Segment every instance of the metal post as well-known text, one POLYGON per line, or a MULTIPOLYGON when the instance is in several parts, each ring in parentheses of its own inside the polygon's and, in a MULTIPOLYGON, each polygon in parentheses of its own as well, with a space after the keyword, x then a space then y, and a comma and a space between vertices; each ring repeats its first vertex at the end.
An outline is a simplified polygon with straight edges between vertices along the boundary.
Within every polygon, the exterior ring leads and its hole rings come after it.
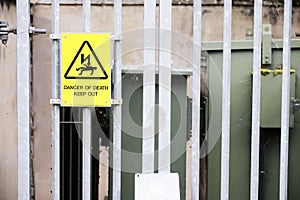
MULTIPOLYGON (((122 124, 121 120, 122 114, 122 104, 119 105, 114 105, 113 110, 113 182, 113 186, 112 190, 113 194, 112 200, 121 200, 121 132, 121 128, 122 124)), ((122 45, 121 41, 115 41, 114 46, 114 86, 113 97, 116 99, 122 99, 122 57, 121 59, 122 51, 122 45)), ((114 33, 116 37, 122 34, 122 0, 114 0, 114 33)))
MULTIPOLYGON (((83 144, 83 169, 82 176, 83 174, 82 185, 83 191, 82 195, 84 200, 90 200, 91 198, 91 145, 91 109, 89 108, 83 108, 82 115, 83 113, 83 140, 82 138, 83 144)), ((83 26, 84 32, 90 32, 91 14, 91 1, 89 0, 83 0, 83 26)))
POLYGON ((281 137, 280 160, 280 200, 288 200, 288 156, 289 150, 288 152, 289 146, 289 118, 290 96, 290 69, 291 47, 291 30, 292 8, 292 1, 288 0, 284 0, 284 27, 283 50, 283 66, 282 89, 282 97, 281 120, 281 137))
POLYGON ((255 0, 254 5, 254 41, 253 64, 253 71, 252 102, 252 136, 251 142, 252 140, 251 147, 251 168, 250 197, 251 200, 258 200, 259 194, 259 164, 260 130, 260 108, 261 74, 261 58, 262 26, 262 0, 255 0))
MULTIPOLYGON (((52 109, 52 200, 60 200, 60 106, 56 104, 53 104, 52 109)), ((58 39, 53 39, 52 44, 52 99, 59 99, 60 97, 59 90, 60 92, 60 54, 59 50, 60 42, 58 39)), ((59 0, 52 0, 52 32, 54 35, 58 35, 60 30, 59 29, 59 20, 60 10, 59 6, 60 6, 59 0)))
POLYGON ((82 173, 83 177, 82 184, 83 191, 82 196, 83 194, 83 199, 88 200, 92 199, 91 198, 91 153, 90 155, 91 149, 91 112, 90 108, 83 108, 83 156, 83 169, 82 173))
POLYGON ((155 65, 156 61, 155 52, 155 41, 156 8, 156 1, 150 0, 145 0, 144 9, 144 56, 143 79, 143 159, 143 163, 142 167, 143 169, 143 173, 154 173, 154 163, 155 129, 155 65))
POLYGON ((30 159, 30 140, 31 136, 30 119, 30 94, 31 90, 30 81, 30 45, 29 36, 30 14, 30 4, 29 0, 17 0, 17 88, 18 124, 18 200, 24 200, 31 199, 31 194, 30 190, 31 186, 30 181, 31 168, 30 159))
POLYGON ((227 200, 229 197, 229 168, 230 146, 230 87, 231 83, 230 79, 231 67, 231 37, 232 15, 232 0, 224 0, 224 28, 223 33, 224 37, 223 46, 223 74, 222 97, 222 121, 221 154, 221 200, 227 200))
POLYGON ((201 41, 202 19, 202 0, 194 0, 194 10, 193 39, 193 88, 192 121, 192 167, 191 176, 192 186, 191 190, 192 194, 191 196, 192 200, 199 200, 200 176, 200 135, 200 107, 201 75, 201 41))
POLYGON ((160 25, 159 60, 159 141, 158 143, 159 147, 158 160, 158 164, 159 172, 170 172, 170 161, 171 154, 170 156, 171 124, 171 38, 172 8, 172 0, 160 0, 160 25))

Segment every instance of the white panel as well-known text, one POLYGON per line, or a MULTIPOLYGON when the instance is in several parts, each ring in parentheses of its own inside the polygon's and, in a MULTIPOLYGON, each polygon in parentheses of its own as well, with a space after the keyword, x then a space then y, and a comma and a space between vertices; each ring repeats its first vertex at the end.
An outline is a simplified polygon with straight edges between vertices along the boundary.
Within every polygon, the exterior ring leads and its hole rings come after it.
POLYGON ((179 178, 178 174, 176 173, 171 173, 163 174, 157 173, 159 174, 136 174, 135 177, 135 200, 180 200, 179 178))

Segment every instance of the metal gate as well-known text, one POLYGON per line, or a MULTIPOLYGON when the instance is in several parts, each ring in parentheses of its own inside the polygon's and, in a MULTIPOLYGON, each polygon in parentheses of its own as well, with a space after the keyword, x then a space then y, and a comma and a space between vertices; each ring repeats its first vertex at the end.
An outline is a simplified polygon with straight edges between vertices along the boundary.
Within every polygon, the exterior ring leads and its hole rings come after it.
MULTIPOLYGON (((173 68, 171 58, 172 48, 171 44, 172 34, 172 0, 161 0, 157 3, 152 0, 144 0, 144 28, 151 31, 144 31, 144 60, 142 69, 143 73, 142 157, 142 174, 167 174, 171 173, 171 84, 173 68), (155 126, 160 130, 158 136, 158 157, 155 156, 155 126), (159 109, 155 111, 155 86, 158 82, 158 101, 159 109), (156 24, 156 5, 159 5, 159 28, 156 24), (158 165, 158 171, 155 171, 155 161, 158 165), (159 118, 157 126, 154 115, 159 118), (155 79, 158 70, 158 81, 155 79)), ((29 41, 30 9, 30 1, 17 0, 18 21, 17 25, 18 73, 18 199, 31 199, 30 162, 30 78, 30 45, 29 41)), ((230 187, 231 131, 231 112, 232 106, 231 102, 232 66, 232 0, 224 0, 224 24, 222 49, 222 69, 221 156, 221 165, 220 183, 217 187, 220 191, 220 199, 230 199, 230 187)), ((252 63, 253 68, 251 135, 251 161, 249 189, 250 199, 259 199, 260 170, 261 106, 261 88, 263 64, 268 64, 269 57, 263 57, 262 46, 262 12, 263 4, 262 0, 254 0, 254 29, 252 63)), ((113 119, 112 126, 112 191, 110 199, 117 200, 122 199, 121 195, 122 149, 122 92, 122 71, 124 67, 122 63, 122 0, 114 0, 114 32, 113 40, 114 44, 113 79, 114 88, 113 93, 113 98, 117 103, 112 108, 113 119)), ((201 61, 202 45, 201 34, 203 30, 202 23, 202 0, 194 0, 193 33, 192 76, 192 157, 191 166, 187 166, 191 172, 191 179, 186 181, 191 182, 191 200, 200 199, 200 157, 206 149, 200 146, 200 131, 201 61)), ((290 114, 290 102, 297 103, 297 99, 290 100, 291 47, 291 35, 292 1, 284 0, 284 22, 282 48, 282 77, 280 138, 280 164, 279 195, 280 200, 288 199, 288 181, 290 114)), ((52 0, 52 32, 51 36, 52 44, 52 105, 52 157, 52 199, 61 199, 61 160, 60 156, 61 130, 60 83, 60 31, 59 27, 60 5, 60 0, 52 0)), ((82 108, 82 152, 82 169, 81 174, 82 199, 91 199, 91 157, 90 153, 91 145, 91 108, 82 108)), ((83 0, 83 10, 84 32, 90 32, 91 10, 91 0, 83 0)))

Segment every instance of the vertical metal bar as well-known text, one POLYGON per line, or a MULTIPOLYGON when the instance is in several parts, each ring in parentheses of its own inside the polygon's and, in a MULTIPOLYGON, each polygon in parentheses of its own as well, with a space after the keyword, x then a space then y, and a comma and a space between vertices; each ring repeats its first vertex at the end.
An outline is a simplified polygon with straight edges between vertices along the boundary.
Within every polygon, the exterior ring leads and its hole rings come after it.
MULTIPOLYGON (((60 105, 53 105, 52 108, 52 200, 60 200, 60 105)), ((60 91, 60 54, 59 50, 60 42, 59 40, 53 40, 52 43, 52 99, 59 99, 60 97, 59 91, 60 91)), ((60 10, 59 6, 60 6, 59 0, 52 0, 52 34, 58 35, 60 30, 59 30, 60 10)))
POLYGON ((30 14, 30 4, 29 0, 17 0, 17 88, 18 122, 18 199, 21 200, 31 199, 30 184, 30 171, 31 166, 30 161, 30 140, 31 136, 30 119, 30 93, 31 89, 30 84, 30 45, 29 36, 30 14))
MULTIPOLYGON (((80 190, 80 189, 82 185, 82 181, 83 167, 82 168, 80 167, 83 162, 82 159, 81 155, 83 155, 83 150, 82 139, 82 132, 75 128, 77 133, 78 133, 78 137, 76 142, 77 150, 77 163, 76 163, 78 167, 77 168, 77 173, 76 171, 77 177, 76 181, 77 183, 77 190, 76 195, 78 199, 81 199, 82 194, 82 190, 80 190)), ((78 126, 80 127, 79 130, 84 126, 82 122, 82 125, 78 126)), ((73 125, 76 126, 76 124, 73 125)))
POLYGON ((84 32, 90 32, 91 16, 91 0, 83 0, 83 26, 84 32))
MULTIPOLYGON (((91 146, 91 109, 89 108, 83 108, 83 112, 82 110, 83 116, 83 153, 83 171, 82 176, 83 174, 82 185, 83 191, 82 196, 83 194, 83 199, 87 200, 91 199, 91 146)), ((91 14, 91 1, 89 0, 83 0, 83 26, 84 32, 90 32, 91 14)))
POLYGON ((170 157, 171 123, 171 40, 172 8, 172 0, 160 0, 160 18, 159 53, 159 141, 158 143, 159 147, 158 160, 158 164, 159 172, 170 172, 170 157))
MULTIPOLYGON (((113 168, 113 195, 112 200, 120 200, 121 196, 121 134, 122 120, 121 122, 122 112, 122 105, 114 105, 113 110, 113 168)), ((113 97, 116 99, 122 99, 122 60, 121 56, 122 52, 122 45, 121 41, 115 41, 114 46, 114 78, 114 86, 113 97)), ((117 36, 122 34, 122 0, 114 0, 114 34, 117 36)))
POLYGON ((192 200, 199 200, 200 176, 200 135, 200 108, 201 76, 201 46, 202 14, 202 0, 194 0, 193 27, 193 84, 193 88, 192 121, 192 173, 191 178, 192 183, 191 186, 192 186, 191 190, 192 194, 191 196, 192 200))
POLYGON ((90 108, 83 108, 83 153, 83 169, 82 176, 83 174, 82 184, 83 192, 82 194, 84 199, 88 200, 91 199, 91 153, 90 155, 91 149, 91 113, 90 108))
MULTIPOLYGON (((73 161, 74 161, 73 157, 75 153, 75 151, 73 151, 74 145, 73 139, 74 141, 73 133, 74 129, 71 123, 69 134, 69 140, 67 141, 69 145, 69 157, 68 155, 67 159, 69 163, 68 171, 69 186, 68 184, 69 192, 69 198, 72 199, 76 199, 73 196, 77 197, 76 196, 72 191, 74 191, 73 182, 74 178, 76 180, 77 177, 73 177, 74 171, 75 171, 73 165, 73 161)), ((70 122, 72 119, 72 114, 70 111, 70 122)), ((66 171, 65 171, 61 173, 64 173, 65 175, 66 171)), ((75 156, 77 156, 76 154, 75 156)), ((75 158, 76 160, 76 157, 75 158)))
POLYGON ((252 102, 252 136, 251 142, 252 140, 251 147, 251 167, 250 196, 250 200, 258 200, 259 194, 259 164, 260 130, 260 108, 261 74, 261 53, 262 31, 262 0, 255 0, 254 5, 254 40, 253 63, 253 71, 252 102))
MULTIPOLYGON (((69 128, 69 127, 65 125, 67 124, 63 124, 62 123, 60 132, 61 136, 61 155, 65 155, 66 155, 66 143, 64 142, 66 139, 66 129, 69 128)), ((62 175, 61 182, 61 189, 62 191, 66 190, 66 186, 65 188, 67 182, 63 176, 62 175)), ((62 156, 61 163, 61 171, 65 171, 67 167, 66 161, 62 156)), ((66 119, 66 111, 67 110, 63 109, 61 110, 62 114, 61 118, 64 119, 66 119)), ((62 193, 61 196, 62 199, 66 199, 65 193, 62 193)), ((54 157, 54 153, 52 156, 54 157)), ((53 194, 52 197, 54 196, 53 194)), ((53 197, 52 199, 54 199, 53 197)), ((53 166, 52 167, 53 169, 53 166)))
POLYGON ((155 53, 155 41, 156 10, 156 1, 150 0, 145 0, 144 9, 144 57, 143 80, 143 160, 142 169, 143 173, 154 173, 154 163, 155 129, 155 64, 156 60, 155 53))
POLYGON ((229 197, 229 168, 230 146, 230 88, 231 83, 230 79, 231 67, 231 38, 232 16, 232 0, 224 0, 224 26, 223 35, 224 39, 223 44, 223 74, 222 97, 222 120, 221 155, 221 200, 227 200, 229 197))
POLYGON ((289 150, 288 152, 289 146, 289 118, 290 96, 290 69, 291 47, 291 30, 292 8, 292 1, 288 0, 284 0, 284 21, 283 56, 283 66, 282 89, 282 97, 281 120, 281 138, 280 161, 280 200, 288 200, 288 156, 289 150))

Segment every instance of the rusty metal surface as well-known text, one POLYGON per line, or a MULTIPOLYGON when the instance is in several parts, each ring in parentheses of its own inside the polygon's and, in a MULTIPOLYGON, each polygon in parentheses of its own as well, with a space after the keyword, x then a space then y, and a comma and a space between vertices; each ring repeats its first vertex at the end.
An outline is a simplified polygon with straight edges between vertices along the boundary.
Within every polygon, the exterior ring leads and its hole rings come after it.
MULTIPOLYGON (((1 104, 0 109, 0 124, 1 128, 0 135, 0 199, 17 199, 17 111, 16 98, 17 94, 16 77, 16 37, 13 35, 9 35, 9 39, 8 43, 6 47, 0 44, 0 78, 1 82, 0 89, 0 100, 1 104)), ((7 20, 11 26, 16 26, 16 9, 14 5, 10 5, 9 10, 6 5, 0 7, 0 19, 7 20)))

